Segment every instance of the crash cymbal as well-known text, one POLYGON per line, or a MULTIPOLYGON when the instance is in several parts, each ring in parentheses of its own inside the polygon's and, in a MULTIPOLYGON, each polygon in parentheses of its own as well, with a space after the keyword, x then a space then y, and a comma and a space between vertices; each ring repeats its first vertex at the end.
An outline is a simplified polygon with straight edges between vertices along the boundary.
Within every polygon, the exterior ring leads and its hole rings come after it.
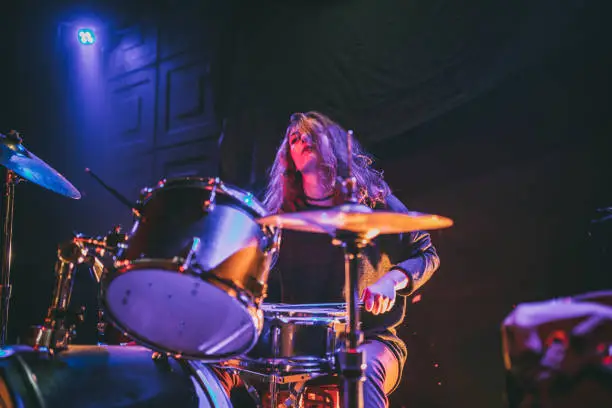
POLYGON ((453 225, 453 221, 445 217, 417 212, 402 213, 386 211, 375 211, 366 206, 358 204, 346 204, 327 209, 289 213, 268 216, 258 219, 258 224, 292 230, 316 233, 322 233, 334 235, 337 231, 347 231, 362 234, 371 238, 380 234, 396 234, 408 232, 438 229, 449 227, 453 225))
POLYGON ((44 188, 74 199, 82 198, 80 192, 64 177, 35 155, 27 150, 22 144, 22 140, 19 136, 17 132, 12 132, 7 135, 0 134, 0 164, 16 174, 20 177, 44 188))

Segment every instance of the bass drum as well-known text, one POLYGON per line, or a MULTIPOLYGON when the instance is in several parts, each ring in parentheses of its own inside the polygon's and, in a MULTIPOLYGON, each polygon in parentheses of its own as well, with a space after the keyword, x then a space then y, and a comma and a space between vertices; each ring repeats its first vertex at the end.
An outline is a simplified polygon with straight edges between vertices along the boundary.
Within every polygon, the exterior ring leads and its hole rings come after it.
POLYGON ((11 346, 0 350, 0 406, 10 408, 16 407, 39 408, 116 408, 151 408, 172 407, 227 408, 232 406, 217 378, 209 367, 200 362, 169 359, 153 360, 152 351, 138 346, 131 347, 113 346, 104 347, 94 346, 73 346, 52 356, 25 346, 11 346))

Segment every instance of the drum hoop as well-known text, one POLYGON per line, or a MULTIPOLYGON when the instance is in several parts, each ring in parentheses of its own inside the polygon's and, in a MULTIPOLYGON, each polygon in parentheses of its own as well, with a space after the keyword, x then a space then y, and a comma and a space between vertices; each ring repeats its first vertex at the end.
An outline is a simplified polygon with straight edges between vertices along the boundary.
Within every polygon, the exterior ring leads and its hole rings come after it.
POLYGON ((345 319, 347 315, 344 304, 297 305, 281 304, 263 304, 261 308, 266 316, 274 317, 275 315, 281 318, 300 319, 320 318, 323 319, 345 319), (300 316, 293 316, 297 314, 300 316))
POLYGON ((259 337, 257 325, 258 325, 257 319, 254 315, 253 309, 248 308, 249 313, 253 319, 255 328, 255 332, 252 341, 242 350, 233 353, 214 355, 216 356, 207 356, 200 354, 192 354, 177 353, 167 350, 166 348, 152 342, 123 326, 117 319, 104 298, 103 297, 102 302, 106 315, 111 323, 120 330, 127 336, 133 339, 139 344, 149 349, 170 355, 176 359, 195 360, 214 363, 235 357, 237 354, 241 354, 246 352, 254 347, 259 337))
MULTIPOLYGON (((186 186, 197 187, 205 190, 212 191, 215 185, 216 179, 209 177, 202 177, 191 176, 187 177, 180 177, 162 180, 153 187, 143 189, 143 195, 140 200, 140 205, 144 206, 151 200, 162 190, 172 189, 186 186)), ((253 194, 237 187, 233 185, 228 185, 219 180, 216 190, 235 200, 252 212, 255 218, 264 217, 270 214, 268 211, 253 194)), ((282 236, 282 230, 273 226, 261 226, 262 233, 271 238, 268 245, 267 251, 272 255, 269 264, 269 269, 273 268, 278 260, 282 236)), ((131 236, 138 223, 138 219, 132 229, 131 236)))
MULTIPOLYGON (((111 324, 113 325, 123 333, 140 344, 152 350, 161 352, 170 355, 177 359, 196 360, 207 362, 218 362, 236 356, 236 353, 231 353, 226 355, 208 356, 197 354, 183 354, 170 352, 164 347, 153 343, 137 333, 124 326, 113 312, 111 306, 107 303, 105 293, 109 285, 113 279, 102 284, 102 292, 100 297, 100 301, 103 309, 111 324)), ((221 289, 244 306, 251 318, 254 326, 255 331, 252 339, 250 343, 242 353, 246 352, 254 347, 258 340, 263 327, 263 314, 248 292, 218 278, 216 275, 205 273, 200 276, 203 281, 221 289)), ((151 259, 143 258, 127 263, 116 269, 119 274, 131 271, 136 271, 144 268, 148 266, 158 266, 170 273, 180 273, 178 270, 179 264, 165 259, 151 259)))
MULTIPOLYGON (((345 325, 347 321, 337 318, 320 318, 314 317, 304 318, 280 317, 276 320, 284 324, 291 325, 307 326, 320 327, 333 327, 345 325)), ((274 317, 271 318, 267 316, 264 317, 267 319, 274 320, 274 317)))
MULTIPOLYGON (((147 204, 159 191, 167 189, 172 189, 185 186, 194 186, 199 187, 205 190, 212 191, 216 180, 210 177, 199 177, 192 176, 186 177, 167 179, 162 180, 153 187, 146 189, 146 194, 140 201, 143 206, 147 204)), ((232 198, 253 212, 257 218, 269 215, 269 213, 260 201, 251 193, 232 185, 228 185, 219 180, 216 190, 232 198)), ((272 255, 269 270, 274 267, 278 259, 282 234, 282 230, 273 226, 261 226, 262 232, 266 235, 272 238, 268 249, 272 255)), ((134 227, 138 224, 138 220, 134 225, 134 227)))
MULTIPOLYGON (((215 178, 207 177, 200 177, 190 176, 188 177, 181 177, 161 180, 153 187, 148 188, 145 196, 142 200, 143 205, 150 201, 159 191, 185 186, 196 186, 211 191, 215 184, 215 178)), ((252 210, 261 217, 267 216, 268 212, 265 208, 253 194, 235 186, 226 184, 219 180, 217 187, 217 191, 222 193, 236 200, 247 207, 252 210)))
MULTIPOLYGON (((195 382, 203 389, 215 395, 221 395, 223 399, 223 403, 220 408, 225 406, 227 407, 231 407, 231 403, 223 388, 219 379, 211 372, 212 368, 205 365, 202 361, 194 360, 188 360, 182 362, 184 366, 190 374, 195 382), (212 389, 210 388, 214 388, 214 394, 212 389)), ((217 400, 217 404, 222 402, 217 400)), ((208 397, 210 402, 210 396, 206 396, 208 397)))
POLYGON ((156 267, 166 270, 169 272, 174 272, 179 273, 179 269, 181 264, 179 262, 175 262, 166 258, 141 258, 127 261, 123 260, 117 260, 114 266, 115 270, 120 274, 134 270, 142 269, 147 266, 156 267))

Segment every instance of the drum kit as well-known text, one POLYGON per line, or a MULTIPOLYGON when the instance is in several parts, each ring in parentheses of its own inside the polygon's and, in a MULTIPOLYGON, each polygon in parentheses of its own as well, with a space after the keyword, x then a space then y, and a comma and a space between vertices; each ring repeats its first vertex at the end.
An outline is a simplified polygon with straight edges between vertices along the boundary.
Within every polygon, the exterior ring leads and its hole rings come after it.
MULTIPOLYGON (((177 387, 191 386, 196 402, 189 406, 230 406, 227 396, 223 395, 209 367, 218 367, 260 377, 270 384, 271 406, 278 406, 276 384, 302 384, 320 375, 337 374, 343 381, 343 407, 362 407, 364 356, 359 347, 362 341, 357 283, 359 262, 364 248, 378 235, 451 227, 452 220, 438 215, 376 211, 357 203, 351 169, 341 185, 347 198, 345 204, 325 210, 270 215, 253 194, 223 182, 218 178, 190 177, 162 180, 155 186, 142 189, 139 201, 132 204, 90 172, 106 189, 130 207, 134 217, 132 228, 126 234, 117 227, 103 237, 87 237, 79 234, 59 245, 55 267, 56 279, 51 305, 43 325, 35 327, 26 346, 6 346, 9 298, 15 185, 26 180, 72 199, 80 199, 80 193, 69 181, 25 148, 18 133, 0 135, 0 164, 7 170, 3 201, 2 294, 0 356, 0 401, 11 395, 15 407, 29 398, 40 406, 61 391, 56 387, 45 388, 43 375, 54 376, 52 367, 81 367, 88 364, 97 372, 136 369, 143 381, 150 376, 153 383, 161 382, 159 374, 151 372, 150 363, 139 361, 146 349, 149 360, 168 366, 180 365, 192 380, 177 387), (290 305, 265 303, 269 273, 278 257, 284 228, 330 235, 330 245, 341 245, 345 254, 346 304, 290 305), (68 313, 76 267, 84 263, 92 270, 99 289, 99 299, 104 318, 134 342, 131 347, 117 345, 79 346, 72 344, 80 317, 68 313), (23 381, 29 384, 30 394, 24 391, 23 381)), ((76 405, 88 406, 83 392, 66 385, 65 392, 75 392, 82 397, 76 405)), ((300 395, 284 402, 283 406, 300 406, 300 395)), ((65 398, 61 406, 70 406, 65 398)), ((130 388, 124 383, 119 388, 130 388)))

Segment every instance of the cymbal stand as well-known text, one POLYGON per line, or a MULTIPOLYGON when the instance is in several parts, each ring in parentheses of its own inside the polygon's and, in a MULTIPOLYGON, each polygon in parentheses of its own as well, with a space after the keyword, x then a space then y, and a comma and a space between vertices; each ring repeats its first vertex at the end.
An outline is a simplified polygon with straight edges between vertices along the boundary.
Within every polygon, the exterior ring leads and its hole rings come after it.
POLYGON ((343 249, 345 262, 345 279, 346 283, 345 298, 348 314, 348 321, 345 336, 345 347, 338 352, 338 360, 344 385, 343 392, 343 408, 363 408, 363 393, 364 371, 366 367, 364 352, 359 348, 363 341, 363 333, 360 329, 360 312, 358 279, 359 281, 359 267, 362 256, 362 250, 369 244, 369 240, 353 232, 339 231, 334 235, 337 241, 343 249))
MULTIPOLYGON (((364 352, 359 348, 363 341, 363 333, 360 329, 359 280, 359 267, 362 256, 362 250, 369 244, 371 237, 367 234, 345 231, 336 231, 331 234, 336 242, 343 248, 345 263, 345 300, 348 313, 348 322, 346 328, 345 347, 338 352, 338 359, 344 384, 343 393, 343 408, 364 408, 363 391, 364 373, 366 366, 364 352)), ((340 182, 342 192, 347 198, 348 206, 359 206, 356 196, 356 180, 352 175, 352 139, 353 133, 350 129, 347 133, 347 152, 348 176, 340 182)))
POLYGON ((14 211, 15 185, 19 183, 21 179, 17 174, 10 170, 5 169, 6 174, 5 179, 5 186, 2 198, 3 222, 2 249, 2 265, 0 289, 0 347, 6 346, 8 328, 9 308, 12 288, 10 278, 12 255, 12 245, 13 227, 14 211))

